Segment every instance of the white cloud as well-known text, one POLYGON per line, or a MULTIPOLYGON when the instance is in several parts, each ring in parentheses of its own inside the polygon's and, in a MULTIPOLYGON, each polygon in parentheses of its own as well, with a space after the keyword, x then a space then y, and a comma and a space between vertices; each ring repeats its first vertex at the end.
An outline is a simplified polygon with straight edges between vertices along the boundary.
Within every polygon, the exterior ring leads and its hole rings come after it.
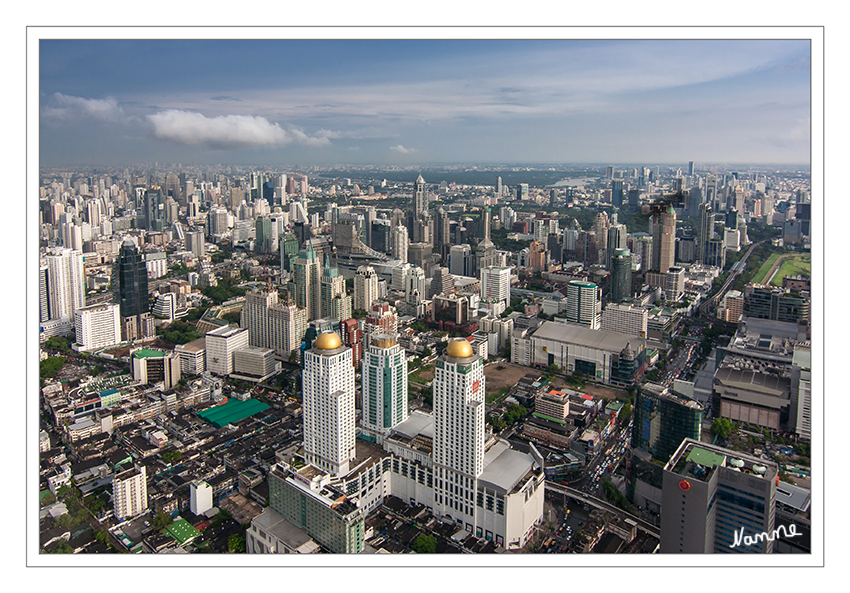
POLYGON ((269 121, 263 117, 243 115, 227 115, 212 117, 207 117, 199 113, 172 109, 147 116, 154 127, 154 134, 157 138, 187 145, 205 145, 213 148, 224 149, 257 146, 279 146, 295 142, 309 146, 321 146, 330 145, 330 141, 324 137, 311 137, 300 130, 294 129, 288 132, 275 123, 269 121))
POLYGON ((123 111, 114 97, 109 97, 102 99, 90 99, 57 93, 52 94, 52 102, 41 111, 44 116, 57 119, 77 119, 84 117, 105 121, 115 121, 123 117, 123 111))
POLYGON ((402 154, 409 154, 414 153, 419 151, 414 148, 407 148, 399 144, 400 145, 392 146, 391 145, 390 150, 398 152, 402 154))

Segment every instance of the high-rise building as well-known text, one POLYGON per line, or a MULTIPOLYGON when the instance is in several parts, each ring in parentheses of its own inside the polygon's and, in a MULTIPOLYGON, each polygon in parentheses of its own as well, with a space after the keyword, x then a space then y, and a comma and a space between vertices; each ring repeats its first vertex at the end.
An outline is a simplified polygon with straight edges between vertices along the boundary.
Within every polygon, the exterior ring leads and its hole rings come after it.
POLYGON ((233 353, 237 350, 249 346, 249 330, 235 325, 228 325, 207 332, 205 336, 206 356, 206 367, 209 372, 220 375, 228 375, 233 372, 233 353))
POLYGON ((703 416, 703 409, 698 402, 677 396, 664 386, 651 383, 646 383, 638 386, 631 446, 648 452, 656 459, 666 463, 686 438, 700 441, 703 416))
POLYGON ((378 277, 374 268, 370 266, 360 266, 357 270, 354 279, 354 295, 353 308, 356 310, 369 311, 373 302, 378 299, 378 277))
POLYGON ((399 225, 392 229, 392 257, 406 263, 408 260, 408 251, 409 241, 407 228, 399 224, 399 225))
POLYGON ((535 270, 546 270, 546 264, 547 254, 545 245, 539 241, 532 241, 529 246, 529 267, 535 270))
POLYGON ((653 224, 652 229, 653 238, 652 261, 650 269, 661 273, 666 273, 668 269, 674 265, 675 261, 675 247, 676 215, 674 210, 671 205, 665 212, 654 214, 652 220, 653 224))
POLYGON ((149 312, 148 281, 146 266, 142 254, 131 239, 126 239, 121 245, 113 274, 113 283, 122 318, 134 317, 149 312))
POLYGON ((610 265, 611 275, 610 302, 615 303, 620 303, 632 298, 632 259, 630 250, 627 248, 618 248, 613 253, 610 265))
POLYGON ((568 284, 566 318, 568 322, 582 325, 592 329, 599 329, 600 321, 600 309, 601 303, 600 290, 594 282, 572 281, 568 284))
POLYGON ((483 362, 465 338, 451 340, 443 355, 437 361, 434 382, 434 437, 433 441, 434 485, 434 511, 436 516, 448 516, 455 520, 472 526, 476 525, 476 496, 478 492, 478 479, 484 469, 485 397, 485 377, 483 371, 483 362))
POLYGON ((148 498, 147 493, 146 470, 145 466, 130 468, 115 475, 113 479, 113 501, 115 518, 120 521, 127 518, 134 517, 148 510, 148 498))
POLYGON ((159 189, 150 189, 144 192, 143 211, 143 228, 149 231, 162 231, 164 226, 164 199, 162 194, 159 189))
POLYGON ((612 179, 611 185, 612 199, 612 203, 615 207, 619 208, 623 206, 624 202, 625 194, 624 183, 623 179, 612 179))
POLYGON ((146 384, 163 383, 164 390, 173 389, 181 379, 181 363, 180 354, 176 352, 167 352, 145 348, 131 349, 131 368, 134 380, 146 384))
POLYGON ((470 245, 466 244, 456 245, 451 246, 449 263, 450 273, 457 276, 469 276, 472 252, 470 245))
POLYGON ((404 278, 404 282, 405 302, 412 305, 417 305, 426 298, 426 280, 424 270, 417 266, 410 269, 404 278))
POLYGON ((320 281, 321 303, 321 316, 324 318, 333 318, 341 321, 351 317, 352 309, 352 300, 350 296, 346 295, 345 286, 345 278, 340 274, 337 266, 331 266, 328 256, 326 257, 320 281))
POLYGON ((424 178, 420 174, 414 183, 413 202, 413 214, 415 219, 422 214, 427 214, 428 210, 428 199, 426 185, 424 178))
POLYGON ((297 307, 291 299, 281 300, 276 290, 268 291, 259 290, 246 294, 246 299, 242 309, 240 323, 241 327, 248 329, 250 346, 272 349, 278 357, 287 359, 292 350, 297 349, 306 330, 307 319, 305 310, 297 307))
POLYGON ((374 433, 380 438, 408 417, 408 404, 407 400, 408 390, 406 353, 399 345, 395 336, 391 334, 373 334, 369 348, 363 359, 362 370, 362 409, 361 426, 366 430, 374 433))
POLYGON ((398 316, 396 308, 385 302, 374 302, 363 321, 363 330, 367 347, 371 342, 372 336, 382 334, 394 335, 398 330, 398 316))
POLYGON ((46 256, 46 271, 43 275, 47 310, 49 319, 57 319, 66 318, 73 321, 76 309, 85 306, 86 302, 85 290, 86 286, 83 255, 81 251, 68 249, 58 249, 46 256))
POLYGON ((510 284, 511 268, 505 267, 489 266, 480 270, 480 297, 482 301, 495 302, 504 302, 506 306, 510 306, 510 284))
POLYGON ((616 250, 623 249, 628 247, 628 240, 627 229, 624 224, 612 224, 608 229, 607 233, 606 252, 606 266, 610 271, 611 267, 611 261, 616 250))
POLYGON ((808 323, 810 319, 810 300, 798 293, 786 289, 751 283, 746 286, 744 292, 744 314, 749 317, 796 323, 808 323))
POLYGON ((320 261, 310 241, 305 249, 301 250, 298 257, 292 262, 293 272, 293 281, 291 287, 296 305, 306 310, 308 320, 316 319, 321 317, 320 265, 320 261))
POLYGON ((701 263, 705 264, 707 257, 708 241, 712 239, 714 234, 714 223, 711 205, 708 201, 699 205, 699 217, 696 241, 696 248, 695 261, 701 263))
POLYGON ((352 349, 352 363, 355 368, 359 368, 363 357, 363 332, 357 320, 352 318, 348 318, 340 322, 340 336, 343 344, 352 349))
POLYGON ((196 258, 200 258, 204 257, 205 251, 205 241, 203 232, 199 231, 185 233, 186 250, 192 252, 196 258))
POLYGON ((646 337, 648 328, 648 308, 637 305, 611 302, 607 305, 603 311, 600 329, 603 331, 615 332, 633 336, 646 337))
POLYGON ((774 544, 773 539, 775 525, 778 466, 773 462, 688 438, 684 440, 664 467, 663 473, 660 553, 772 553, 774 544))
POLYGON ((355 371, 352 361, 351 349, 343 345, 339 336, 333 332, 318 334, 311 349, 304 351, 302 378, 303 392, 304 451, 307 462, 335 476, 346 475, 355 456, 355 371))
POLYGON ((76 342, 79 346, 80 351, 84 352, 112 346, 121 342, 121 324, 118 304, 98 304, 79 308, 74 312, 76 342))

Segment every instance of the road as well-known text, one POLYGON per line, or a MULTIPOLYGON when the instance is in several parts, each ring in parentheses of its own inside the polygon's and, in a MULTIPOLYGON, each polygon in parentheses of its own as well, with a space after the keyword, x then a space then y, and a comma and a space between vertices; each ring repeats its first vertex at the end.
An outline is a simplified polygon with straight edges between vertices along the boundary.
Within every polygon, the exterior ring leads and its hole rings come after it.
POLYGON ((751 245, 749 249, 742 259, 733 268, 727 279, 719 291, 713 296, 700 305, 699 311, 703 317, 710 318, 710 311, 723 297, 730 287, 737 279, 745 268, 746 262, 755 249, 765 241, 760 241, 751 245))

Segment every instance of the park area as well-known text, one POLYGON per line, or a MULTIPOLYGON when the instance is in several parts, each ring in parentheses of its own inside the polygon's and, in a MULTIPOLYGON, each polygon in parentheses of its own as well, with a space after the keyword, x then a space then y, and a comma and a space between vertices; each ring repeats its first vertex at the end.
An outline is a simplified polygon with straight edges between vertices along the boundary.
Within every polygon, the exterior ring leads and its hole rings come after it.
POLYGON ((791 254, 781 255, 775 253, 764 263, 754 277, 752 281, 759 284, 768 284, 774 286, 782 286, 783 277, 800 275, 811 276, 811 258, 810 254, 791 254))

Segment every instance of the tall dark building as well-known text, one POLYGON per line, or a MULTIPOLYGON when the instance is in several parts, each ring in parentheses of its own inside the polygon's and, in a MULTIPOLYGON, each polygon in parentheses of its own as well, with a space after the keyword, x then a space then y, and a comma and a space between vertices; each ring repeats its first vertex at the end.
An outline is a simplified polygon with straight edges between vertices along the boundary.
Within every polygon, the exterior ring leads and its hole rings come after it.
POLYGON ((612 188, 612 204, 616 207, 622 207, 624 202, 625 194, 624 183, 623 179, 612 179, 611 190, 612 188))
POLYGON ((647 383, 638 388, 636 398, 634 424, 632 438, 632 446, 649 452, 653 458, 666 463, 686 438, 700 440, 703 415, 703 409, 698 402, 676 396, 663 386, 651 383, 647 383))
POLYGON ((144 228, 149 231, 162 231, 165 214, 163 194, 157 189, 150 189, 145 192, 143 202, 143 220, 144 228))
POLYGON ((611 262, 611 279, 610 302, 620 303, 630 299, 632 296, 632 259, 630 250, 626 248, 614 250, 611 262))
POLYGON ((125 318, 142 314, 149 312, 148 287, 148 282, 146 266, 142 254, 131 240, 126 239, 121 246, 113 278, 116 300, 120 306, 120 315, 125 318))

